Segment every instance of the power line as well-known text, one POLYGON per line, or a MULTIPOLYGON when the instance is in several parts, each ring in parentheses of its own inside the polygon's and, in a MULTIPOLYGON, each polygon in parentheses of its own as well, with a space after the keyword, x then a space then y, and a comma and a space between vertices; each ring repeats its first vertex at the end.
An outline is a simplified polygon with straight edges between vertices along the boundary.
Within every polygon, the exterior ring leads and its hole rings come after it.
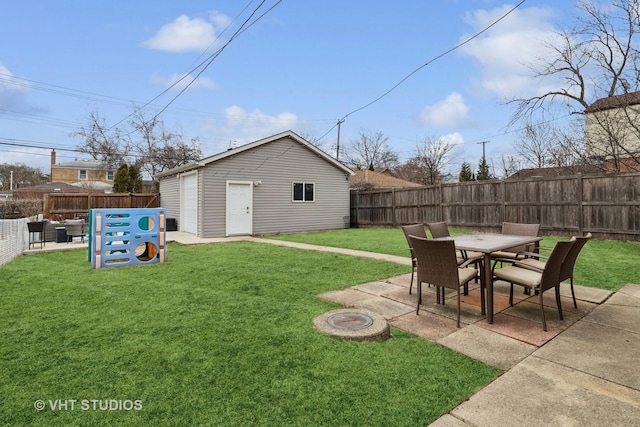
MULTIPOLYGON (((154 121, 179 97, 190 87, 225 49, 238 37, 250 28, 284 0, 279 0, 263 13, 254 20, 250 22, 253 17, 264 4, 267 0, 262 0, 260 3, 251 13, 223 46, 195 67, 189 72, 147 103, 141 107, 141 109, 157 99, 181 82, 194 71, 201 67, 202 68, 185 87, 180 90, 178 94, 171 99, 159 112, 152 117, 149 121, 154 121)), ((131 114, 126 117, 111 127, 109 130, 127 118, 131 116, 131 114)))
MULTIPOLYGON (((422 69, 439 59, 460 48, 478 37, 493 27, 509 15, 527 1, 525 0, 521 0, 519 3, 490 24, 472 36, 466 39, 462 42, 447 50, 423 64, 412 71, 384 93, 368 103, 360 107, 355 109, 343 116, 341 120, 343 121, 348 117, 353 114, 367 108, 376 103, 391 93, 412 76, 422 69)), ((337 122, 321 137, 318 140, 323 138, 337 126, 337 122)))

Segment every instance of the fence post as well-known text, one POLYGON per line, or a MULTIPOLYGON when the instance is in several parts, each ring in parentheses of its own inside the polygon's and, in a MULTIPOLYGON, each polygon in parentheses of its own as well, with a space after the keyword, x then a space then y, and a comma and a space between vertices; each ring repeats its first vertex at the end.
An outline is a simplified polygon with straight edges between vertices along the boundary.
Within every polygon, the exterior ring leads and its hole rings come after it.
POLYGON ((578 173, 578 187, 577 191, 578 201, 578 228, 580 235, 584 235, 584 205, 583 200, 584 202, 583 191, 583 177, 582 173, 578 173))
POLYGON ((396 206, 395 199, 395 188, 392 188, 391 190, 392 204, 391 208, 392 212, 392 226, 394 226, 395 227, 397 223, 396 218, 396 211, 395 204, 396 206))
MULTIPOLYGON (((502 208, 502 219, 501 223, 507 221, 507 213, 506 192, 506 181, 502 179, 500 189, 501 187, 502 208)), ((499 225, 501 224, 496 224, 499 225)))
POLYGON ((444 221, 443 216, 443 201, 444 197, 443 196, 443 184, 440 182, 438 185, 439 192, 438 193, 439 200, 438 201, 438 217, 435 221, 444 221))

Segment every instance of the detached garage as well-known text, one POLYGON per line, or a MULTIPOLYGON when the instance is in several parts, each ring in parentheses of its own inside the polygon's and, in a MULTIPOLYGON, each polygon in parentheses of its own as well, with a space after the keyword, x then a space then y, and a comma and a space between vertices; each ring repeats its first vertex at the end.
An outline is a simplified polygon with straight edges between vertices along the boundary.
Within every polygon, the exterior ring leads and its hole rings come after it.
POLYGON ((354 173, 348 168, 293 132, 287 131, 206 158, 194 163, 170 170, 157 175, 161 196, 161 205, 166 209, 167 217, 177 218, 178 229, 204 238, 223 237, 237 235, 257 235, 345 228, 349 227, 349 177, 354 173))

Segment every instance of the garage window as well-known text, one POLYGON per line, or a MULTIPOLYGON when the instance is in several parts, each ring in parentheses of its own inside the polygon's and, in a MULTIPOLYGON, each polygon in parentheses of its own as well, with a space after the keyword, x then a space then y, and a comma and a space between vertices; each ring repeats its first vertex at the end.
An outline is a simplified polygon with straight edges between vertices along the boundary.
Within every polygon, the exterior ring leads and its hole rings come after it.
POLYGON ((315 197, 315 183, 293 182, 293 201, 300 202, 313 202, 315 197))

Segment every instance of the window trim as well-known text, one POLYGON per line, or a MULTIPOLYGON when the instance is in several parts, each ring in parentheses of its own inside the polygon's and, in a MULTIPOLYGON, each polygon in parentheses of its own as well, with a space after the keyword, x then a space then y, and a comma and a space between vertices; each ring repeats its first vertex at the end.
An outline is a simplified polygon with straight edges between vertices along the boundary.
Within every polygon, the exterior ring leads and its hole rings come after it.
POLYGON ((113 181, 115 177, 115 172, 112 170, 108 170, 106 171, 106 175, 105 177, 107 181, 113 181), (111 174, 111 178, 109 177, 111 174))
POLYGON ((88 178, 88 170, 86 169, 79 169, 78 172, 79 180, 87 180, 88 178), (84 178, 83 175, 83 171, 84 173, 84 178))
POLYGON ((316 186, 315 182, 294 181, 292 184, 292 203, 314 203, 316 199, 315 195, 316 193, 316 186), (302 185, 302 199, 295 199, 295 189, 296 185, 302 185), (312 200, 307 200, 306 195, 307 195, 306 188, 307 185, 312 185, 313 187, 312 196, 312 200))

